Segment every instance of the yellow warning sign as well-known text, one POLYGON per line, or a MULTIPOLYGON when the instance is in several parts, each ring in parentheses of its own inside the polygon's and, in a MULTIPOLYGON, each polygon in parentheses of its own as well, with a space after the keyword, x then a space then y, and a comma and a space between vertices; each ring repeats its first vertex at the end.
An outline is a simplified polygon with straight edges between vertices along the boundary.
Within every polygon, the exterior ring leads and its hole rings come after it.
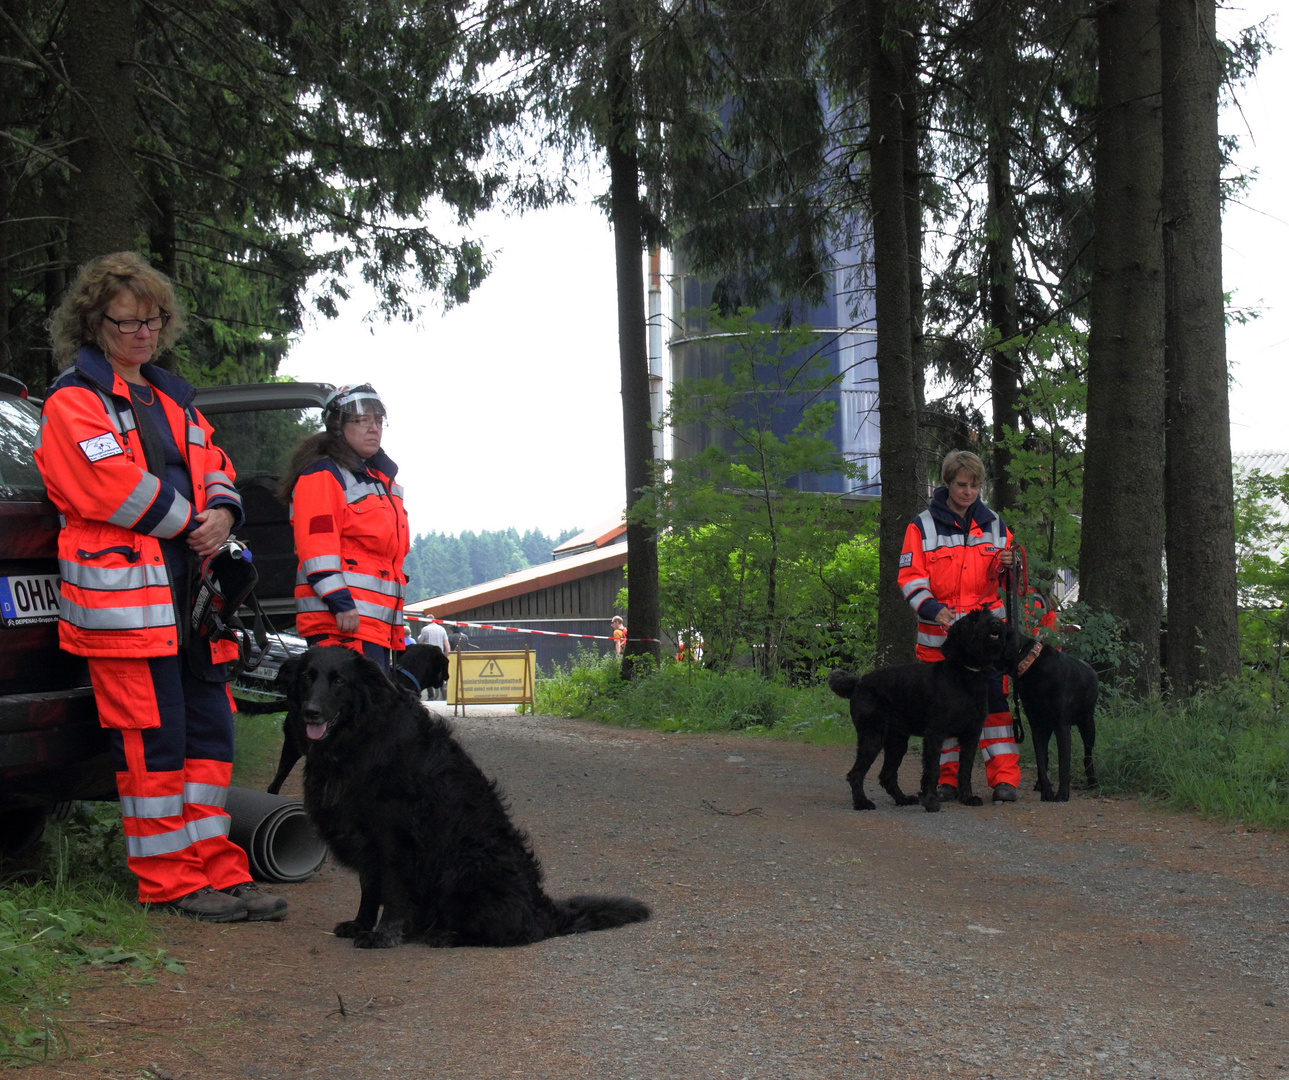
POLYGON ((520 704, 532 711, 534 707, 533 685, 534 677, 534 663, 531 648, 520 651, 494 652, 472 651, 451 653, 449 657, 449 677, 447 687, 447 702, 462 709, 468 704, 520 704))

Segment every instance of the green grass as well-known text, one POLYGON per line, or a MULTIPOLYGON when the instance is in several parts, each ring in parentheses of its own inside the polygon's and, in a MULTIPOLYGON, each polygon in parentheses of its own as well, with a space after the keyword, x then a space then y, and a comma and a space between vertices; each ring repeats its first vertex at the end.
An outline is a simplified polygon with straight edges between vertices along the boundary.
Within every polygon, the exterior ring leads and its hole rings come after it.
MULTIPOLYGON (((40 847, 20 862, 6 866, 0 880, 0 1064, 20 1065, 66 1053, 67 1042, 57 1018, 70 1002, 69 987, 76 971, 87 967, 122 970, 124 977, 137 981, 151 981, 156 970, 182 971, 182 966, 159 947, 157 923, 136 902, 136 881, 128 869, 117 803, 76 803, 68 820, 50 825, 40 847)), ((281 714, 236 716, 233 784, 262 790, 274 772, 281 744, 281 714)))
POLYGON ((853 742, 854 734, 843 702, 821 685, 797 690, 746 670, 718 674, 696 666, 665 664, 660 670, 626 683, 621 679, 619 662, 614 656, 585 656, 570 670, 539 680, 535 689, 538 712, 589 719, 618 726, 677 732, 742 732, 822 743, 853 742))
MULTIPOLYGON (((1103 794, 1147 799, 1176 810, 1289 832, 1289 720, 1272 710, 1265 690, 1243 681, 1177 705, 1157 700, 1141 703, 1124 701, 1103 690, 1094 756, 1103 794)), ((618 725, 674 732, 737 732, 751 736, 790 739, 821 744, 853 744, 854 732, 844 703, 822 686, 790 687, 743 670, 720 674, 670 663, 645 677, 623 682, 617 658, 585 655, 573 669, 537 682, 537 711, 618 725)), ((1082 744, 1077 732, 1073 736, 1073 769, 1076 788, 1083 781, 1082 744)), ((1021 746, 1022 766, 1034 768, 1033 740, 1029 737, 1021 746)), ((1056 770, 1055 740, 1050 746, 1050 769, 1056 770)))
POLYGON ((9 875, 0 884, 0 1063, 18 1065, 47 1059, 66 1051, 67 1043, 57 1015, 70 1004, 69 985, 74 972, 83 968, 120 969, 133 981, 152 981, 158 968, 182 973, 184 967, 157 945, 157 930, 136 900, 133 875, 126 869, 117 804, 77 804, 68 820, 49 827, 40 848, 19 867, 8 866, 9 875))

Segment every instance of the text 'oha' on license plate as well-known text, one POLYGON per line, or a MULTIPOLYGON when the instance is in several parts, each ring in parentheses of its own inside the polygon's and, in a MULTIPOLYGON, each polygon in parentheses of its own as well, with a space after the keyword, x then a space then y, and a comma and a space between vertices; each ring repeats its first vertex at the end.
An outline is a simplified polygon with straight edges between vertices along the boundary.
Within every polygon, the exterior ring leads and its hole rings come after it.
POLYGON ((52 622, 57 621, 59 610, 59 576, 55 574, 21 575, 0 576, 0 621, 7 625, 52 622))

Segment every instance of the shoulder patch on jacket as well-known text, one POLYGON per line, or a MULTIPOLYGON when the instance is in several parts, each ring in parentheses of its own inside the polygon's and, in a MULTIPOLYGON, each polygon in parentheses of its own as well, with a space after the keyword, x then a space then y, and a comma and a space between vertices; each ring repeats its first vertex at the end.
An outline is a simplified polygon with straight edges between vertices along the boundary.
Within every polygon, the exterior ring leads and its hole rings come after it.
POLYGON ((89 461, 93 463, 106 458, 125 453, 112 433, 105 433, 93 438, 81 441, 78 444, 89 461))
POLYGON ((899 564, 899 568, 906 568, 911 566, 913 557, 911 552, 905 552, 900 555, 899 564))

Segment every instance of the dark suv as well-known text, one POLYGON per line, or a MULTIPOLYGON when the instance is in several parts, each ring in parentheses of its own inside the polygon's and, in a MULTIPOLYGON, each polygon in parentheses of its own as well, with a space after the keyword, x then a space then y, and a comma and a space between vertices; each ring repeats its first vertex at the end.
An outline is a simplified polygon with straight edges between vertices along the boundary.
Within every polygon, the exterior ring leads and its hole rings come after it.
MULTIPOLYGON (((28 400, 25 386, 8 375, 0 375, 0 852, 18 851, 39 836, 51 808, 77 799, 115 799, 115 776, 105 736, 98 723, 85 660, 63 652, 58 645, 59 581, 57 559, 58 513, 47 496, 32 453, 39 428, 39 402, 28 400)), ((196 403, 215 427, 215 440, 233 459, 247 519, 237 535, 250 546, 261 578, 257 593, 279 631, 289 631, 294 621, 293 587, 296 565, 287 509, 273 496, 288 453, 304 432, 317 429, 321 405, 333 387, 316 383, 283 383, 201 388, 196 403)), ((280 657, 303 644, 282 634, 272 643, 270 660, 248 685, 268 682, 280 657)))

